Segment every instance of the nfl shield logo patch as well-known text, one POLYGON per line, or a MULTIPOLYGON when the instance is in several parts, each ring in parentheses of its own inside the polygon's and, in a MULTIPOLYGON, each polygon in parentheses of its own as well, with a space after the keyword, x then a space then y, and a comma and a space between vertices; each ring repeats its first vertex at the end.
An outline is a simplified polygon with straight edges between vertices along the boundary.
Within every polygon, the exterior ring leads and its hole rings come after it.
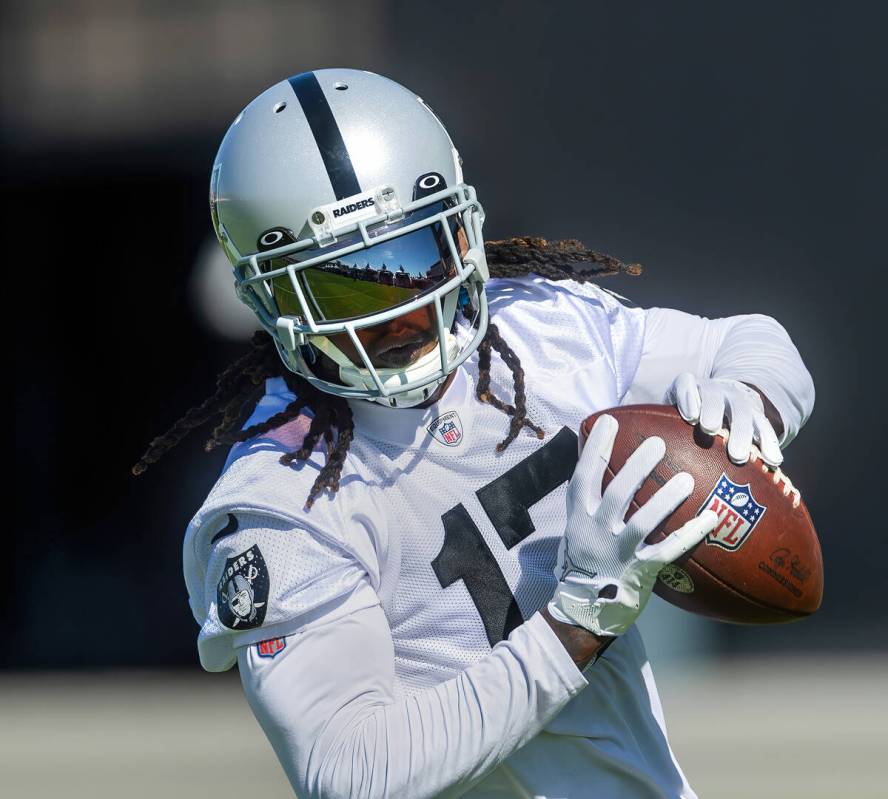
POLYGON ((714 511, 718 517, 718 523, 711 533, 705 539, 706 544, 718 546, 730 551, 736 551, 749 536, 766 511, 766 507, 756 502, 748 484, 743 485, 735 484, 723 473, 715 485, 707 499, 699 509, 698 514, 707 509, 714 511))
POLYGON ((273 659, 277 654, 285 648, 286 644, 285 638, 275 638, 260 642, 256 645, 258 654, 260 657, 273 659))
POLYGON ((450 411, 436 418, 426 429, 438 442, 450 447, 458 446, 462 440, 463 436, 461 421, 456 411, 450 411))

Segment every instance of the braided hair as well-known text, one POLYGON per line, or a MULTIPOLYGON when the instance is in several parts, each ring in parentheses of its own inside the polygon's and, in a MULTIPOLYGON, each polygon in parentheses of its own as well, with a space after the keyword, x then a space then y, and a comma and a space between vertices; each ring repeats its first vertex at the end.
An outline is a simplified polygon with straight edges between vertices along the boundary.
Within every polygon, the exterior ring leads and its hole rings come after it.
MULTIPOLYGON (((163 434, 152 440, 146 452, 132 468, 133 475, 141 474, 193 430, 213 420, 216 424, 205 447, 208 452, 221 445, 229 445, 250 439, 286 424, 306 410, 312 414, 311 423, 299 449, 281 455, 280 463, 305 462, 323 437, 326 459, 309 492, 305 505, 308 510, 325 489, 334 494, 338 491, 341 472, 354 434, 352 411, 344 397, 323 392, 282 364, 272 340, 264 331, 255 331, 250 350, 232 363, 217 378, 215 392, 199 405, 191 409, 163 434), (241 430, 238 424, 266 379, 281 376, 296 399, 283 410, 263 422, 241 430)), ((641 271, 639 264, 626 264, 615 258, 590 249, 576 239, 552 241, 533 237, 515 237, 485 243, 490 277, 516 277, 534 273, 553 280, 574 279, 580 282, 620 273, 638 275, 641 271)), ((479 346, 479 375, 475 398, 494 407, 509 417, 509 427, 506 437, 495 447, 498 452, 504 451, 525 426, 541 439, 546 433, 527 417, 524 371, 518 357, 501 336, 492 320, 479 346), (510 405, 495 394, 490 387, 491 350, 495 350, 512 373, 514 400, 510 405)))

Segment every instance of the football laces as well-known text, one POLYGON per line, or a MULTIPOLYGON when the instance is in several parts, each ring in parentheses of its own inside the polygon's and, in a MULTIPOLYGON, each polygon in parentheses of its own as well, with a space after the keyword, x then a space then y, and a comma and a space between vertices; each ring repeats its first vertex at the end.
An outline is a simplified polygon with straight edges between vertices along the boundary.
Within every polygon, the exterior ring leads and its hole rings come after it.
MULTIPOLYGON (((782 485, 782 492, 785 497, 792 496, 792 505, 793 509, 797 509, 801 502, 801 495, 799 490, 792 483, 788 476, 778 467, 771 467, 763 459, 760 449, 753 443, 750 448, 750 460, 754 463, 759 463, 762 472, 767 474, 770 473, 772 482, 776 485, 782 485)), ((730 437, 730 432, 727 428, 723 428, 718 431, 718 435, 724 439, 726 444, 730 437)))

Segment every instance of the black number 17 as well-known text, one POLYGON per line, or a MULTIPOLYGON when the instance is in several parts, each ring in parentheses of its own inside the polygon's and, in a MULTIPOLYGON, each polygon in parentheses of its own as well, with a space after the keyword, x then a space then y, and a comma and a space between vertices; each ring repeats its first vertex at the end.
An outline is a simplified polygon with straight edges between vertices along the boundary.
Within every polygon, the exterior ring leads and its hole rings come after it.
MULTIPOLYGON (((480 615, 491 647, 508 637, 509 633, 524 621, 517 603, 492 552, 461 502, 442 515, 445 537, 440 551, 431 564, 443 589, 462 579, 480 615)), ((565 426, 552 439, 511 469, 476 492, 481 505, 506 548, 511 549, 536 530, 527 510, 570 478, 577 463, 577 435, 565 426)))

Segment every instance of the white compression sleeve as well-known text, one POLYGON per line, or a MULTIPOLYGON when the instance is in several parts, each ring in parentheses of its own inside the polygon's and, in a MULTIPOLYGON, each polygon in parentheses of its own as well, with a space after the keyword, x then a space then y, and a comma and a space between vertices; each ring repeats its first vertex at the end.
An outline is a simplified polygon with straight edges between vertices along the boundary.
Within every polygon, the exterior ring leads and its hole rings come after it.
MULTIPOLYGON (((341 606, 330 623, 318 619, 288 639, 285 649, 271 661, 258 656, 255 645, 239 649, 238 659, 243 686, 252 710, 272 744, 294 789, 302 799, 408 796, 412 799, 436 796, 457 797, 535 735, 588 683, 543 617, 537 613, 491 650, 490 654, 450 680, 399 701, 394 698, 394 653, 390 628, 380 605, 360 608, 343 616, 341 606)), ((366 582, 355 594, 373 589, 366 582)), ((354 599, 356 606, 366 605, 365 598, 354 599)))
POLYGON ((730 378, 754 385, 771 401, 779 413, 784 426, 781 445, 785 447, 797 434, 812 412, 815 395, 813 381, 796 348, 784 328, 773 318, 759 314, 743 315, 711 320, 671 309, 653 308, 647 310, 643 354, 632 385, 624 400, 624 404, 647 402, 662 403, 665 392, 679 373, 689 371, 700 377, 730 378))

